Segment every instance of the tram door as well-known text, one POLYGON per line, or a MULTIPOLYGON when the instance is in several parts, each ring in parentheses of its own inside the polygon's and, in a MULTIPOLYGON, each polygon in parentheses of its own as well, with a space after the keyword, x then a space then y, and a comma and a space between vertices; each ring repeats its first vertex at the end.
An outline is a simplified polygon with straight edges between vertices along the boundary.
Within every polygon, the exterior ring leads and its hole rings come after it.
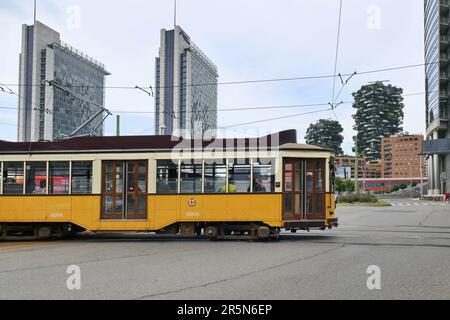
POLYGON ((317 220, 321 220, 325 219, 325 201, 326 196, 325 187, 325 159, 285 159, 283 166, 284 183, 283 190, 283 198, 284 203, 283 218, 286 221, 317 220))
POLYGON ((103 177, 102 182, 102 209, 101 218, 107 220, 118 220, 147 219, 147 176, 148 166, 147 161, 104 161, 102 173, 103 177))

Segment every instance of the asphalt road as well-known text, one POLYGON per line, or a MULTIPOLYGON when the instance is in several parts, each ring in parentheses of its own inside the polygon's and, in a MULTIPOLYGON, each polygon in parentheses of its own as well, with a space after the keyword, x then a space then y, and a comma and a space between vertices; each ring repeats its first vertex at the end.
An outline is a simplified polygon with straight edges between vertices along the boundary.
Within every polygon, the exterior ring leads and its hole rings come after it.
POLYGON ((246 299, 450 299, 450 205, 426 205, 417 200, 391 200, 395 206, 387 208, 340 207, 338 211, 342 226, 332 231, 291 234, 283 234, 281 241, 265 243, 257 242, 212 242, 201 239, 171 239, 140 235, 105 237, 90 237, 69 241, 0 243, 0 299, 246 299), (78 265, 81 273, 81 290, 68 290, 66 283, 69 276, 66 272, 69 265, 78 265), (367 289, 367 267, 377 265, 381 272, 381 290, 371 290, 367 289))

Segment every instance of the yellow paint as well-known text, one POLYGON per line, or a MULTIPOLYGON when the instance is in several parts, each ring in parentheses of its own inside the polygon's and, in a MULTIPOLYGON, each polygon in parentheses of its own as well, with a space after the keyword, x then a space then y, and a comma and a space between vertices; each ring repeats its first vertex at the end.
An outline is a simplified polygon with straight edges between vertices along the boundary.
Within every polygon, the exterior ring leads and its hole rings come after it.
POLYGON ((95 229, 98 224, 98 215, 100 211, 100 196, 0 196, 0 222, 70 222, 81 226, 88 229, 95 229))
MULTIPOLYGON (((148 220, 100 220, 101 202, 101 196, 97 195, 87 196, 0 196, 0 222, 59 222, 72 223, 91 231, 135 231, 158 230, 177 222, 262 222, 273 227, 282 227, 282 194, 220 194, 216 195, 148 195, 148 220)), ((326 199, 326 219, 335 218, 330 212, 335 212, 334 195, 328 193, 326 199)))
POLYGON ((166 195, 168 196, 157 195, 149 196, 149 208, 154 208, 156 209, 149 213, 150 225, 152 229, 157 230, 176 222, 221 222, 225 221, 242 222, 248 221, 263 222, 274 227, 278 227, 282 226, 282 195, 235 195, 230 194, 228 195, 166 195))
POLYGON ((326 221, 331 218, 337 218, 336 212, 335 195, 336 194, 332 194, 328 193, 326 197, 326 221))

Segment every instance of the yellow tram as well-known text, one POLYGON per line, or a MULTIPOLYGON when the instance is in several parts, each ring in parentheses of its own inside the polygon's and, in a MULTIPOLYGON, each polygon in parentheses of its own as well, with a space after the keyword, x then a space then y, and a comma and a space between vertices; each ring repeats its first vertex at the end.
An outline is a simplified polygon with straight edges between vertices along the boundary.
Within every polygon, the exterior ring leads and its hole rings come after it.
POLYGON ((212 238, 256 238, 265 239, 278 236, 281 229, 294 231, 338 227, 338 220, 335 213, 334 188, 334 153, 330 150, 314 146, 297 144, 295 129, 259 138, 231 139, 215 139, 211 141, 187 140, 168 136, 80 137, 52 142, 17 143, 0 141, 0 239, 43 239, 62 236, 87 230, 94 232, 145 232, 150 231, 167 234, 202 235, 212 238))

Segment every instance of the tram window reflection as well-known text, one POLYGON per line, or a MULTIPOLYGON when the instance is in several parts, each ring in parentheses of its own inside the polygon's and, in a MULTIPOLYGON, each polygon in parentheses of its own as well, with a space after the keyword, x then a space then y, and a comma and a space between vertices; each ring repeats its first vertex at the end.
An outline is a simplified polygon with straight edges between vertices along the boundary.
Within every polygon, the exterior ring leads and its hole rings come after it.
POLYGON ((73 161, 72 164, 72 194, 92 194, 92 161, 73 161))
POLYGON ((24 176, 24 162, 4 162, 3 173, 3 194, 8 195, 19 195, 23 194, 24 176))
POLYGON ((69 194, 69 162, 49 162, 49 194, 69 194))
POLYGON ((158 160, 157 163, 157 194, 176 194, 178 191, 178 165, 171 160, 158 160))
POLYGON ((236 159, 229 161, 229 189, 228 187, 230 193, 236 192, 237 193, 250 193, 250 187, 251 167, 248 159, 236 159))
POLYGON ((205 193, 221 193, 226 192, 226 176, 227 172, 226 161, 215 163, 211 163, 205 160, 205 193))
POLYGON ((47 182, 47 162, 27 162, 26 167, 26 187, 25 187, 27 195, 42 194, 46 194, 47 182))
POLYGON ((194 164, 186 164, 182 163, 180 168, 181 172, 181 193, 202 193, 202 165, 194 164))
POLYGON ((275 159, 262 159, 253 164, 253 193, 266 193, 275 192, 275 159))

